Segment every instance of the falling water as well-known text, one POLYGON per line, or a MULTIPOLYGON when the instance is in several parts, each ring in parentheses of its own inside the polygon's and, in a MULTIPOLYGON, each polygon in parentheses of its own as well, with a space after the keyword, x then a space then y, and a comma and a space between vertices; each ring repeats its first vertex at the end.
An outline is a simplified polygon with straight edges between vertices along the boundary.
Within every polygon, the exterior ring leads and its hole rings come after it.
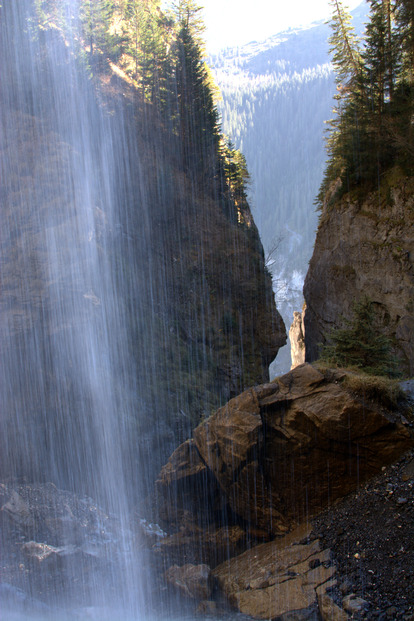
MULTIPOLYGON (((171 119, 152 109, 105 59, 83 47, 80 37, 79 1, 8 0, 0 4, 0 125, 1 215, 0 272, 2 287, 0 302, 1 372, 0 527, 5 561, 0 591, 12 619, 44 617, 117 619, 184 618, 181 601, 166 592, 158 579, 171 559, 153 553, 148 563, 150 536, 138 518, 138 507, 152 517, 156 497, 148 495, 156 476, 172 451, 190 436, 191 427, 246 386, 268 380, 268 365, 284 338, 283 326, 272 299, 270 275, 265 272, 262 248, 247 206, 243 214, 220 175, 207 142, 199 147, 211 167, 209 179, 200 181, 200 162, 189 163, 182 155, 179 132, 171 131, 171 119), (53 7, 44 26, 44 6, 53 7)), ((210 494, 207 480, 196 493, 210 494)), ((174 84, 169 97, 176 97, 174 84)), ((176 100, 167 103, 173 110, 176 100)))
MULTIPOLYGON (((127 522, 129 512, 127 488, 133 478, 135 498, 139 493, 136 471, 139 455, 132 462, 124 438, 139 388, 128 354, 126 305, 122 295, 124 262, 128 261, 128 245, 118 216, 125 194, 119 172, 125 146, 125 126, 119 113, 115 120, 98 105, 92 83, 75 58, 77 17, 74 3, 65 3, 65 41, 58 27, 36 30, 33 1, 6 1, 1 10, 1 156, 2 198, 1 227, 1 277, 6 292, 1 301, 1 352, 2 474, 7 480, 53 482, 57 487, 95 498, 109 515, 117 516, 117 534, 108 531, 105 544, 114 570, 106 573, 106 584, 99 583, 99 576, 89 580, 84 601, 92 605, 121 607, 138 619, 142 610, 142 582, 136 550, 132 555, 127 522)), ((133 153, 135 175, 139 174, 139 154, 133 153)), ((145 211, 145 199, 137 197, 137 210, 145 211)), ((22 577, 21 587, 32 590, 22 577)), ((78 565, 75 572, 82 577, 83 569, 78 565)))

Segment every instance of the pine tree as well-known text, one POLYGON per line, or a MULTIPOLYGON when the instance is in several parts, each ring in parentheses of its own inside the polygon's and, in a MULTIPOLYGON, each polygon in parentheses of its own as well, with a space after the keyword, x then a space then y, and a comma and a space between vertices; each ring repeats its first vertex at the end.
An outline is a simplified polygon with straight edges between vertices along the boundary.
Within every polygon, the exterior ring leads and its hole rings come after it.
POLYGON ((395 17, 398 28, 396 44, 400 47, 402 54, 402 62, 401 79, 412 86, 414 82, 414 0, 395 0, 395 17))
POLYGON ((333 63, 335 70, 337 84, 341 87, 336 99, 343 98, 347 98, 353 90, 361 88, 361 78, 362 66, 361 51, 358 39, 352 24, 352 16, 345 8, 341 0, 329 0, 333 11, 332 19, 330 23, 333 32, 329 40, 333 63))
POLYGON ((166 32, 159 6, 159 0, 127 0, 125 11, 125 24, 127 44, 126 51, 131 56, 133 63, 132 76, 140 87, 144 98, 153 103, 157 101, 157 96, 161 97, 160 93, 165 89, 164 83, 167 58, 167 44, 165 38, 166 32))
POLYGON ((410 173, 414 174, 413 166, 414 156, 414 0, 395 0, 395 17, 396 27, 395 44, 401 52, 401 62, 396 90, 391 111, 392 117, 391 135, 399 151, 399 160, 410 173))
POLYGON ((334 65, 337 77, 336 116, 330 123, 327 145, 329 160, 317 200, 322 207, 333 197, 360 186, 363 192, 380 184, 383 173, 392 166, 399 164, 411 171, 414 153, 413 108, 413 89, 405 76, 412 76, 412 63, 414 59, 414 32, 412 24, 414 0, 370 0, 370 20, 368 24, 363 49, 358 42, 350 25, 350 15, 344 10, 340 0, 331 0, 334 11, 331 23, 333 33, 330 39, 334 65))
POLYGON ((392 354, 392 345, 391 340, 381 333, 381 327, 376 319, 374 303, 367 296, 353 304, 353 317, 349 320, 345 320, 345 328, 333 330, 328 337, 329 344, 323 347, 321 353, 321 359, 333 364, 343 367, 354 367, 360 369, 369 374, 376 375, 397 376, 397 370, 396 361, 392 354))
POLYGON ((342 4, 341 0, 330 0, 333 11, 331 23, 332 34, 329 40, 331 53, 336 76, 337 92, 335 96, 336 104, 334 110, 335 116, 329 123, 327 149, 329 158, 324 180, 317 200, 322 203, 331 182, 340 178, 344 187, 349 187, 349 183, 360 177, 362 152, 361 137, 361 119, 364 109, 363 103, 366 98, 361 50, 359 42, 352 24, 352 17, 342 4))
POLYGON ((370 16, 370 21, 366 29, 366 36, 365 49, 363 54, 368 94, 371 104, 373 113, 377 116, 380 122, 386 105, 392 98, 395 83, 396 49, 392 44, 391 9, 390 0, 370 0, 371 7, 370 16))
POLYGON ((180 0, 175 7, 177 22, 177 32, 175 50, 175 72, 178 106, 178 131, 180 136, 183 152, 183 161, 185 169, 192 169, 197 168, 209 177, 213 176, 217 164, 219 137, 218 115, 210 85, 211 78, 204 61, 204 46, 202 36, 204 28, 200 15, 200 7, 192 0, 180 0))
POLYGON ((97 50, 103 47, 107 38, 112 8, 111 3, 106 0, 82 0, 80 14, 83 25, 85 39, 89 49, 91 63, 97 50))

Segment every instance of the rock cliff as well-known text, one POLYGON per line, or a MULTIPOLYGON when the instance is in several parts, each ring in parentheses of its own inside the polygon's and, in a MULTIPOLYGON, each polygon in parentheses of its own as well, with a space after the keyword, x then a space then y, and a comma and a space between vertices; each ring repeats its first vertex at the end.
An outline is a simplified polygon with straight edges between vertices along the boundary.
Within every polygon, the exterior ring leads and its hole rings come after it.
POLYGON ((71 486, 75 477, 94 469, 81 463, 77 474, 63 463, 71 454, 94 455, 93 441, 82 451, 79 443, 87 440, 86 419, 96 395, 86 379, 94 365, 114 383, 120 417, 125 416, 123 438, 142 459, 135 469, 159 468, 173 449, 205 415, 251 384, 268 380, 268 367, 286 338, 283 322, 275 307, 271 278, 265 268, 261 242, 247 204, 241 212, 231 200, 223 201, 219 176, 207 179, 199 172, 184 170, 179 158, 179 138, 162 125, 152 106, 144 102, 133 87, 106 65, 95 71, 93 81, 80 63, 73 67, 73 54, 56 28, 43 29, 37 50, 28 35, 17 57, 8 43, 5 14, 1 50, 5 60, 0 89, 2 140, 0 151, 2 213, 0 329, 4 383, 0 394, 8 445, 0 458, 4 474, 54 480, 61 487, 71 486), (75 422, 65 433, 59 472, 70 472, 66 480, 55 480, 53 449, 43 456, 37 447, 49 446, 51 433, 57 447, 67 419, 75 422), (91 342, 102 344, 102 354, 97 361, 91 342), (60 59, 56 71, 51 59, 60 59))
POLYGON ((394 350, 400 362, 401 371, 410 377, 414 372, 414 185, 413 179, 402 176, 397 170, 392 170, 382 182, 381 188, 360 200, 348 194, 332 205, 324 204, 317 233, 314 251, 304 285, 304 295, 307 307, 304 318, 305 332, 306 361, 314 361, 318 356, 319 344, 325 343, 330 329, 344 326, 344 319, 351 319, 353 303, 366 295, 374 302, 383 332, 394 341, 394 350))

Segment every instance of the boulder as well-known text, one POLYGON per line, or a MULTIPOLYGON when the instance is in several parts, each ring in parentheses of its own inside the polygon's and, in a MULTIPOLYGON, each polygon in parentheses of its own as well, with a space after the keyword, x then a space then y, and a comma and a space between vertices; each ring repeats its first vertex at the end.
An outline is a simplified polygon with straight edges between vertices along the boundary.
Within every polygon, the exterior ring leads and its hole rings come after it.
POLYGON ((196 516, 209 516, 210 526, 216 519, 216 528, 240 523, 254 541, 280 535, 354 489, 363 481, 380 471, 384 465, 391 463, 413 443, 409 430, 398 422, 399 417, 381 401, 369 400, 347 388, 347 372, 338 370, 321 371, 306 362, 273 382, 249 389, 228 403, 195 429, 192 440, 179 447, 161 473, 157 485, 161 505, 167 509, 162 514, 170 530, 182 531, 184 509, 195 525, 201 523, 196 516), (167 508, 176 502, 182 509, 181 516, 167 508))
POLYGON ((105 546, 109 540, 114 539, 114 531, 117 527, 115 521, 96 505, 92 499, 85 497, 81 498, 75 494, 59 489, 52 483, 41 484, 3 485, 0 494, 1 507, 0 515, 6 531, 11 528, 18 529, 25 541, 39 541, 46 542, 49 546, 60 547, 70 545, 82 546, 86 542, 92 539, 99 545, 105 546))
POLYGON ((267 394, 267 384, 257 389, 250 389, 233 399, 194 431, 194 439, 200 455, 217 481, 231 511, 264 534, 269 532, 269 524, 274 532, 286 532, 287 528, 284 518, 277 509, 278 497, 273 493, 261 471, 260 466, 263 450, 263 430, 259 399, 262 394, 267 394))
MULTIPOLYGON (((6 590, 6 599, 12 610, 19 610, 26 605, 30 609, 35 600, 51 602, 59 601, 61 605, 83 605, 89 601, 98 581, 106 584, 106 591, 118 592, 123 578, 119 570, 126 546, 132 550, 137 543, 132 533, 126 530, 116 518, 105 513, 92 499, 59 489, 54 484, 0 484, 0 526, 2 533, 2 580, 10 586, 6 590)), ((64 618, 55 610, 51 610, 51 618, 64 618)))
POLYGON ((159 519, 178 523, 182 522, 189 509, 196 512, 198 520, 208 513, 208 506, 214 503, 214 499, 217 494, 218 486, 211 473, 202 459, 194 440, 190 439, 179 446, 174 452, 159 474, 156 483, 157 510, 159 519), (196 507, 194 503, 194 497, 199 497, 196 507))
POLYGON ((318 594, 318 602, 319 610, 322 620, 323 621, 347 621, 349 618, 345 611, 338 606, 327 593, 318 594))
POLYGON ((358 486, 360 482, 379 472, 384 465, 392 462, 412 444, 410 433, 396 419, 392 412, 386 410, 377 403, 369 402, 346 389, 346 372, 334 371, 324 374, 307 363, 296 368, 276 381, 278 389, 271 395, 261 400, 260 404, 265 436, 263 460, 263 469, 273 489, 277 489, 281 500, 282 513, 300 521, 309 514, 314 514, 338 498, 346 495, 358 486))
POLYGON ((230 556, 235 556, 245 550, 250 538, 248 533, 238 525, 232 525, 215 528, 214 521, 210 528, 200 526, 189 522, 178 531, 162 539, 153 547, 153 551, 163 559, 164 564, 168 562, 183 563, 206 563, 212 567, 214 567, 225 560, 230 556))
POLYGON ((168 583, 178 590, 181 594, 188 598, 204 601, 209 599, 211 595, 210 572, 210 567, 204 564, 198 565, 187 564, 180 567, 176 565, 171 566, 165 573, 165 578, 168 583))

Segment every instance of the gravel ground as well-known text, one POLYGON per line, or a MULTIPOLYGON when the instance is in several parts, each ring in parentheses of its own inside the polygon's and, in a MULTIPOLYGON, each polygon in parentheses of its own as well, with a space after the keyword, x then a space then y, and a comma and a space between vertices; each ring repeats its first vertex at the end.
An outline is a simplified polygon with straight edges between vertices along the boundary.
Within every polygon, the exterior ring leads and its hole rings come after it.
POLYGON ((346 597, 351 600, 351 605, 355 610, 350 617, 356 619, 400 620, 414 621, 414 449, 395 464, 383 469, 382 473, 355 493, 338 502, 313 521, 313 530, 331 550, 338 569, 338 586, 331 594, 339 604, 346 605, 346 597), (352 593, 361 600, 349 597, 352 593))

